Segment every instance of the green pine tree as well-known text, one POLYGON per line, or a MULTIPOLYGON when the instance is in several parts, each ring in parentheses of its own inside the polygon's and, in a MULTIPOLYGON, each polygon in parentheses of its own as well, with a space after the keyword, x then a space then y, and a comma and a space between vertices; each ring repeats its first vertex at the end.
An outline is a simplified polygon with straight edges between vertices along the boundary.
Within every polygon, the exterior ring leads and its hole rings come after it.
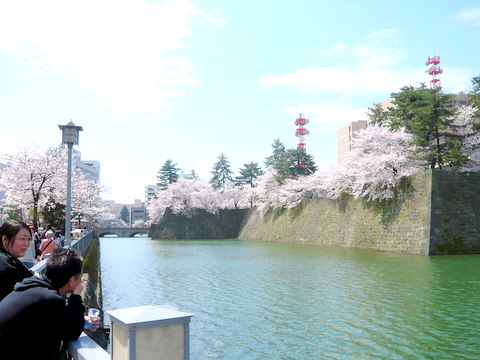
POLYGON ((243 168, 239 168, 239 173, 240 175, 236 177, 236 184, 241 185, 248 185, 252 187, 254 187, 254 182, 257 178, 263 174, 263 172, 261 168, 258 164, 259 163, 251 162, 250 163, 244 164, 243 168))
POLYGON ((266 158, 265 159, 264 163, 267 168, 271 167, 276 170, 277 173, 276 180, 281 183, 288 178, 293 178, 299 175, 307 175, 316 171, 316 167, 312 155, 307 154, 302 148, 286 149, 283 143, 277 138, 272 145, 272 155, 266 158))
POLYGON ((120 213, 120 218, 127 224, 131 223, 130 222, 130 213, 127 207, 124 205, 120 213))
POLYGON ((213 188, 218 189, 224 189, 227 183, 233 182, 233 172, 231 169, 230 162, 223 153, 218 158, 218 160, 213 166, 211 171, 212 177, 209 182, 213 188))
POLYGON ((390 94, 393 98, 392 106, 383 113, 384 119, 383 123, 387 124, 393 130, 403 127, 406 132, 414 136, 413 144, 416 145, 415 158, 424 161, 426 165, 432 168, 441 168, 442 164, 449 162, 453 164, 457 164, 467 159, 458 151, 465 136, 460 136, 453 131, 453 117, 456 113, 453 103, 453 95, 444 94, 440 88, 427 88, 424 83, 417 88, 410 86, 402 87, 399 92, 390 94))
POLYGON ((167 159, 162 167, 158 170, 157 175, 157 185, 161 188, 167 188, 171 184, 177 181, 179 177, 178 173, 182 170, 176 167, 178 165, 173 163, 172 159, 167 159))

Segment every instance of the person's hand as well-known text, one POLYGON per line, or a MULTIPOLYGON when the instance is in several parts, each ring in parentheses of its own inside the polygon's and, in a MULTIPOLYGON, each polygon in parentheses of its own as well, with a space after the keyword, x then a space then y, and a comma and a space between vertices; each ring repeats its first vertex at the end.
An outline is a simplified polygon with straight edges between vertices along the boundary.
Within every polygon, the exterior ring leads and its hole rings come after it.
POLYGON ((97 330, 99 328, 100 324, 100 319, 101 318, 97 317, 92 320, 89 316, 85 316, 84 315, 86 328, 84 328, 84 330, 93 332, 97 330), (91 324, 91 326, 86 325, 88 324, 91 324))

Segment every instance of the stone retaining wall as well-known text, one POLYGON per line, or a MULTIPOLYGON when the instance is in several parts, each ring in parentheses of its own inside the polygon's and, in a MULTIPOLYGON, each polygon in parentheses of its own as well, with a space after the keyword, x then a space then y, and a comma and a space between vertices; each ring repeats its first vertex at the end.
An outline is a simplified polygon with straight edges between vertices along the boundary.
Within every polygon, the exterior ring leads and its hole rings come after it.
POLYGON ((282 209, 262 211, 251 210, 239 235, 239 239, 263 241, 290 242, 310 244, 322 244, 340 246, 350 248, 429 255, 431 172, 425 172, 406 180, 398 189, 396 199, 382 202, 370 202, 363 200, 356 200, 349 196, 334 200, 328 199, 318 199, 306 201, 295 208, 287 210, 282 209))
POLYGON ((153 225, 149 236, 156 239, 193 239, 236 238, 246 240, 288 242, 311 244, 323 244, 360 249, 426 255, 447 254, 465 254, 480 253, 480 242, 478 234, 480 227, 480 173, 459 173, 451 171, 436 171, 429 170, 405 179, 397 187, 394 199, 382 201, 368 201, 347 196, 335 200, 327 199, 314 199, 303 202, 293 209, 243 210, 224 210, 218 215, 212 215, 200 210, 196 216, 189 218, 173 215, 168 210, 158 225, 153 225))
POLYGON ((432 200, 430 254, 459 254, 480 253, 480 173, 470 173, 442 172, 434 171, 432 175, 432 183, 431 202, 432 200))

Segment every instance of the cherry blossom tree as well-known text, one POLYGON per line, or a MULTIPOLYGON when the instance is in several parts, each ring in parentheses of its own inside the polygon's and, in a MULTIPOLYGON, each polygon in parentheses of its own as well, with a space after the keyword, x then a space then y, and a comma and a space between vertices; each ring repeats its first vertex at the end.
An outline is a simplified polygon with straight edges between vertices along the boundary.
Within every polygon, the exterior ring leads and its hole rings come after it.
POLYGON ((277 170, 272 167, 269 167, 264 174, 257 179, 255 183, 255 187, 253 188, 255 195, 255 205, 260 209, 264 209, 270 207, 278 207, 283 205, 280 194, 280 190, 282 186, 277 180, 278 176, 277 170))
POLYGON ((293 179, 286 179, 279 190, 278 205, 287 208, 292 208, 298 205, 305 200, 324 197, 325 193, 321 185, 325 182, 325 173, 321 171, 317 171, 309 176, 298 176, 293 179))
POLYGON ((172 212, 177 215, 183 215, 187 217, 191 217, 196 214, 196 209, 204 209, 208 212, 215 214, 218 213, 219 208, 218 201, 218 194, 210 185, 202 181, 197 181, 185 178, 181 178, 176 182, 171 184, 164 190, 161 189, 157 190, 156 197, 152 201, 150 205, 147 209, 152 219, 157 220, 162 217, 166 208, 170 208, 172 212))
MULTIPOLYGON (((109 220, 115 218, 115 214, 103 199, 101 195, 106 191, 105 187, 93 180, 88 178, 84 173, 77 169, 72 176, 72 201, 71 205, 72 209, 72 218, 81 218, 85 217, 91 220, 109 220)), ((60 197, 60 204, 66 204, 66 186, 64 186, 65 192, 65 196, 60 197)))
POLYGON ((319 171, 307 176, 299 176, 293 179, 287 179, 281 184, 277 181, 276 171, 271 168, 257 180, 256 195, 256 206, 260 209, 271 207, 278 207, 291 208, 297 206, 303 200, 326 197, 334 199, 339 197, 343 194, 350 194, 356 198, 364 197, 370 200, 391 198, 395 187, 401 178, 421 170, 416 161, 408 157, 414 149, 411 144, 413 137, 401 129, 392 131, 383 126, 373 125, 364 130, 359 131, 353 143, 353 150, 346 154, 343 163, 325 171, 319 171))
POLYGON ((22 210, 32 210, 33 223, 38 226, 39 210, 49 204, 49 199, 54 198, 58 198, 58 192, 61 189, 62 181, 66 181, 66 159, 67 153, 65 149, 59 148, 52 148, 44 152, 36 147, 21 148, 18 152, 11 154, 3 154, 3 158, 8 161, 8 166, 2 170, 0 181, 0 188, 6 191, 6 195, 5 204, 17 207, 22 210))
POLYGON ((462 137, 463 139, 462 147, 458 151, 462 153, 467 160, 462 163, 458 166, 458 170, 462 172, 473 171, 480 171, 480 136, 478 132, 479 121, 480 119, 476 117, 479 112, 478 108, 469 105, 465 106, 461 106, 452 123, 454 124, 453 133, 462 137))
MULTIPOLYGON (((2 155, 10 164, 1 172, 0 181, 0 188, 6 191, 5 204, 19 208, 25 213, 32 213, 33 222, 38 225, 39 215, 42 211, 44 214, 51 213, 58 217, 66 204, 67 168, 66 164, 67 150, 62 148, 51 148, 45 152, 35 147, 22 148, 16 153, 2 155)), ((112 218, 113 214, 108 206, 102 200, 101 195, 103 188, 95 182, 86 178, 81 172, 77 171, 72 176, 72 218, 81 215, 94 219, 98 218, 107 219, 112 218)))
POLYGON ((247 208, 252 207, 252 199, 253 191, 251 186, 247 187, 231 184, 226 184, 224 191, 219 194, 219 197, 221 202, 220 207, 224 209, 232 209, 247 208))
POLYGON ((402 128, 392 131, 385 127, 374 125, 358 132, 356 137, 353 141, 352 150, 345 154, 343 161, 333 173, 326 177, 325 190, 329 196, 336 198, 343 192, 349 193, 356 198, 365 197, 369 200, 393 198, 393 190, 400 178, 422 170, 421 166, 409 156, 416 149, 412 146, 413 136, 405 132, 402 128))

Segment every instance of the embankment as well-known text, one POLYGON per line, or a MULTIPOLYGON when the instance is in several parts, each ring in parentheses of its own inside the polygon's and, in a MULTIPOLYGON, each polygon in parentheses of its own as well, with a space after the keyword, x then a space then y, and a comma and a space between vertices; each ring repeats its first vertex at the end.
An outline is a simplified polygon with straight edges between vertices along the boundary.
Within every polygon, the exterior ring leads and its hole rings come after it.
MULTIPOLYGON (((86 281, 86 285, 82 294, 82 296, 84 303, 87 308, 93 307, 101 310, 101 319, 104 319, 102 299, 101 280, 100 253, 100 244, 98 238, 93 238, 83 255, 84 259, 84 278, 86 281)), ((105 349, 107 348, 108 342, 108 334, 102 326, 96 332, 86 332, 94 341, 105 349)))
POLYGON ((190 219, 180 216, 176 216, 167 211, 159 224, 151 228, 150 236, 155 239, 195 239, 236 238, 244 240, 290 242, 309 244, 321 244, 360 249, 426 255, 449 254, 467 254, 480 253, 480 173, 460 173, 449 171, 442 172, 429 170, 403 180, 397 188, 394 199, 382 201, 368 201, 347 196, 335 200, 327 199, 314 199, 305 201, 295 208, 289 209, 247 210, 226 210, 215 216, 202 211, 190 219))
POLYGON ((240 231, 241 226, 248 210, 244 209, 220 210, 219 215, 214 215, 201 209, 197 210, 197 214, 190 218, 173 214, 170 209, 166 209, 165 213, 158 224, 153 224, 149 232, 149 236, 154 239, 213 239, 236 238, 240 231))

